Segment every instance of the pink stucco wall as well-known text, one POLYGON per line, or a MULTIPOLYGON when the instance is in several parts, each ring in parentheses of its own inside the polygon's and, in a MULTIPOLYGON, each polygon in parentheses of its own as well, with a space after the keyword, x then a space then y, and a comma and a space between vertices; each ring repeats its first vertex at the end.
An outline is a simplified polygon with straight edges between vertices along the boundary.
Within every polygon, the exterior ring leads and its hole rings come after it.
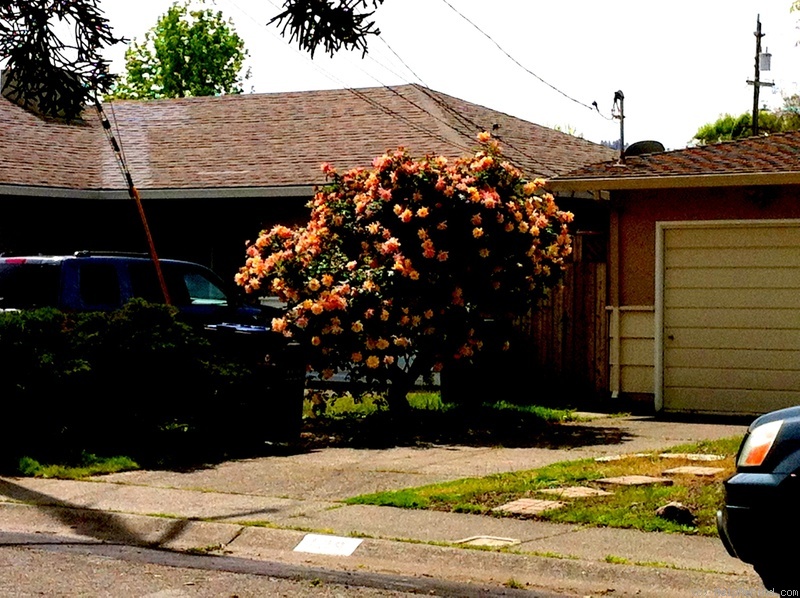
POLYGON ((657 221, 706 220, 784 219, 791 218, 800 219, 800 185, 781 188, 769 187, 745 188, 736 187, 722 188, 707 188, 617 192, 612 195, 612 206, 619 211, 620 249, 620 306, 654 305, 655 301, 655 229, 657 221))

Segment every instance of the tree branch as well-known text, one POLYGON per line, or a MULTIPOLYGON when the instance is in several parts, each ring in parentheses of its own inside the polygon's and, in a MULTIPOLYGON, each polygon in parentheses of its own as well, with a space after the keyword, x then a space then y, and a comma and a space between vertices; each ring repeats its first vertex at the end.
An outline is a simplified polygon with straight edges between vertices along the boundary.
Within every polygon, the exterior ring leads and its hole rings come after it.
POLYGON ((73 0, 66 2, 59 0, 19 0, 0 4, 0 59, 8 59, 7 73, 3 83, 5 93, 22 106, 47 116, 64 118, 69 121, 78 119, 91 94, 107 92, 113 82, 108 63, 100 54, 101 49, 124 40, 115 37, 95 0, 73 0), (74 43, 66 43, 54 33, 54 20, 70 22, 73 26, 74 43))
POLYGON ((370 3, 375 10, 382 4, 384 0, 284 0, 284 11, 269 21, 269 25, 274 23, 282 27, 281 36, 290 35, 290 42, 297 42, 301 49, 309 52, 313 59, 316 48, 324 44, 325 51, 332 56, 342 48, 348 49, 360 49, 363 57, 367 52, 367 36, 380 34, 373 21, 367 20, 374 14, 374 10, 368 10, 370 3))

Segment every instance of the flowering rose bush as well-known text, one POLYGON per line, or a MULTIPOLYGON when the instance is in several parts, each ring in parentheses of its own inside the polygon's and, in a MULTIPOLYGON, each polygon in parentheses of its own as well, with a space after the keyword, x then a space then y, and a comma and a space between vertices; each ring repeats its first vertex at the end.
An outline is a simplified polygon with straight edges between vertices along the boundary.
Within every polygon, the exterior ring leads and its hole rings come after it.
POLYGON ((498 145, 487 132, 479 134, 479 152, 451 163, 444 157, 411 158, 403 148, 376 158, 371 169, 355 169, 341 174, 328 164, 322 168, 330 183, 316 192, 308 225, 292 229, 280 225, 262 233, 247 249, 247 259, 235 280, 250 293, 275 295, 288 304, 286 315, 272 320, 272 329, 307 343, 309 366, 328 378, 340 369, 374 389, 389 390, 390 407, 403 407, 405 395, 419 375, 440 369, 450 360, 470 359, 483 347, 482 324, 488 317, 497 320, 521 315, 559 280, 565 259, 572 252, 568 227, 573 215, 558 209, 551 195, 542 191, 544 180, 526 180, 520 171, 503 158, 498 145))

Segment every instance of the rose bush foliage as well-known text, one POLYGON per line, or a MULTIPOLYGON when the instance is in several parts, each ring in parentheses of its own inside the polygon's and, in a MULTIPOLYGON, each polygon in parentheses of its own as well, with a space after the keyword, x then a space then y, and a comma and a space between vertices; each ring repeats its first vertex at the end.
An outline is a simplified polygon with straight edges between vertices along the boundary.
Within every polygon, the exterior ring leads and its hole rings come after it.
POLYGON ((373 389, 388 389, 404 396, 417 376, 440 369, 450 360, 472 359, 483 346, 484 321, 519 317, 559 281, 565 260, 572 252, 568 227, 573 214, 559 210, 541 179, 529 181, 502 156, 498 143, 486 133, 481 133, 478 152, 450 163, 444 157, 413 158, 402 148, 374 159, 372 168, 357 168, 341 174, 328 164, 322 166, 330 184, 316 191, 308 225, 292 229, 281 225, 261 232, 256 241, 248 245, 246 262, 235 279, 249 293, 275 295, 288 304, 286 315, 271 321, 274 330, 303 341, 308 347, 308 366, 328 378, 340 369, 373 389))

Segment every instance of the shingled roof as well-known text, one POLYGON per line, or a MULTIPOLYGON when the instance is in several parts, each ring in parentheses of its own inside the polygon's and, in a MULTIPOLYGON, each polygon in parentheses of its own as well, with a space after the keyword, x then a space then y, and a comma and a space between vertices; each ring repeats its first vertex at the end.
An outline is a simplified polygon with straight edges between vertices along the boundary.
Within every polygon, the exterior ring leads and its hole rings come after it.
POLYGON ((550 187, 557 191, 572 191, 723 186, 793 184, 800 184, 800 130, 785 133, 754 137, 679 150, 627 157, 623 163, 615 161, 586 165, 566 174, 558 175, 550 181, 550 187))
MULTIPOLYGON (((192 190, 239 192, 272 190, 278 194, 322 183, 320 164, 328 161, 341 170, 370 164, 375 156, 403 145, 414 155, 434 154, 455 157, 474 151, 476 132, 493 129, 509 159, 530 176, 552 177, 590 163, 610 159, 614 152, 605 147, 416 85, 387 87, 142 101, 115 101, 105 107, 138 189, 176 193, 192 190)), ((94 110, 86 111, 84 124, 70 125, 39 118, 0 97, 0 193, 89 193, 124 192, 126 184, 94 110)))

